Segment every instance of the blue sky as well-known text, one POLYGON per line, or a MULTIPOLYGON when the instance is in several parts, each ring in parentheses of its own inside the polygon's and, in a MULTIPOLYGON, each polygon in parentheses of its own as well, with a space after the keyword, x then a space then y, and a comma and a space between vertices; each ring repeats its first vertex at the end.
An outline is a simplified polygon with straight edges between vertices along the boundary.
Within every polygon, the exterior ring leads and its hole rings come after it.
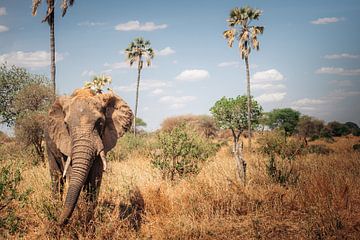
MULTIPOLYGON (((360 2, 355 0, 335 1, 330 0, 316 1, 235 1, 229 0, 187 1, 106 1, 106 4, 91 0, 78 1, 68 11, 64 18, 60 18, 60 1, 57 1, 56 16, 57 85, 59 94, 70 94, 76 88, 83 86, 84 82, 90 80, 92 75, 105 73, 112 76, 113 80, 111 87, 133 107, 135 100, 135 91, 136 69, 128 67, 123 51, 135 37, 141 36, 151 41, 153 48, 157 51, 152 67, 143 69, 139 105, 139 116, 148 123, 148 130, 157 129, 165 117, 183 114, 209 114, 209 108, 222 96, 233 97, 244 94, 246 89, 244 64, 241 60, 237 48, 229 48, 221 33, 227 28, 226 20, 232 8, 247 5, 264 10, 257 24, 265 27, 264 34, 260 36, 260 51, 253 51, 250 56, 252 93, 261 104, 266 111, 276 108, 291 107, 303 113, 328 121, 334 120, 360 122, 360 19, 360 2)), ((31 16, 31 1, 0 0, 0 61, 25 67, 32 72, 49 75, 49 26, 41 22, 45 12, 45 0, 36 17, 31 16)))

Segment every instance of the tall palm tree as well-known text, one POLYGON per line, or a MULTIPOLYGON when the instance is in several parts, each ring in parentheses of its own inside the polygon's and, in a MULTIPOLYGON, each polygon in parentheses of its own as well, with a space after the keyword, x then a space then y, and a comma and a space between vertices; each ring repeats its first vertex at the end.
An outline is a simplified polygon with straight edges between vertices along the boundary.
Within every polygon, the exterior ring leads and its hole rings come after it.
MULTIPOLYGON (((50 29, 50 53, 51 57, 50 62, 51 62, 50 66, 50 70, 51 80, 53 84, 53 86, 54 96, 56 93, 56 86, 55 77, 56 73, 55 58, 55 18, 54 20, 55 14, 54 8, 55 2, 55 0, 47 0, 47 10, 46 15, 42 21, 43 22, 48 22, 50 29)), ((61 8, 62 10, 62 17, 64 17, 67 11, 68 6, 72 6, 73 5, 75 0, 62 0, 61 8)), ((41 3, 41 0, 33 0, 32 7, 32 15, 35 16, 38 8, 41 3)))
POLYGON ((136 137, 136 122, 138 106, 139 87, 140 83, 141 71, 143 67, 143 63, 145 59, 148 67, 149 66, 151 65, 151 61, 154 57, 154 51, 151 47, 151 45, 150 41, 146 40, 145 40, 141 37, 134 39, 125 50, 125 53, 126 57, 130 64, 130 66, 132 66, 134 62, 138 62, 138 74, 137 79, 136 94, 135 111, 133 123, 134 134, 136 137))
POLYGON ((246 6, 239 8, 235 8, 231 10, 229 19, 227 20, 229 28, 228 30, 224 31, 223 36, 227 39, 229 47, 232 47, 234 40, 238 40, 241 57, 245 62, 246 67, 247 89, 247 97, 248 119, 249 149, 251 149, 251 105, 250 82, 249 59, 249 55, 251 51, 251 48, 259 50, 259 42, 257 36, 258 34, 262 34, 264 30, 264 26, 257 26, 251 25, 252 20, 258 20, 261 14, 261 10, 250 8, 252 7, 246 6))

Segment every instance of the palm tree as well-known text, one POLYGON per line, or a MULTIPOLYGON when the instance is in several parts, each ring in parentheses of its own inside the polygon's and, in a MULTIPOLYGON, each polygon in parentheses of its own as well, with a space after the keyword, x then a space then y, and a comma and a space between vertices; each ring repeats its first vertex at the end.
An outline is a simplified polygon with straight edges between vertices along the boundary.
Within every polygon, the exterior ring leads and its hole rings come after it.
MULTIPOLYGON (((53 84, 53 86, 54 96, 56 93, 56 87, 55 76, 56 72, 55 59, 55 19, 54 21, 55 13, 54 9, 55 1, 56 0, 47 0, 47 10, 46 15, 42 21, 43 22, 48 22, 50 29, 50 51, 51 59, 50 70, 51 80, 53 84)), ((75 0, 62 0, 61 8, 62 10, 62 17, 64 17, 67 11, 68 6, 72 6, 73 5, 75 0)), ((35 16, 38 8, 41 3, 41 0, 33 0, 32 7, 32 15, 35 16)))
POLYGON ((134 62, 138 62, 138 74, 137 79, 136 94, 135 111, 133 123, 134 134, 136 137, 136 123, 138 104, 138 100, 139 90, 141 71, 143 67, 143 62, 145 58, 148 67, 149 66, 151 65, 151 61, 154 57, 154 51, 151 47, 151 45, 150 41, 146 40, 145 40, 141 37, 134 39, 125 50, 126 57, 130 64, 130 66, 132 66, 134 62))
POLYGON ((251 151, 251 105, 250 82, 249 59, 249 55, 251 51, 251 48, 259 50, 259 42, 257 38, 257 34, 262 34, 264 30, 264 26, 256 26, 250 25, 253 20, 258 20, 262 12, 258 9, 254 9, 248 6, 244 6, 246 7, 232 9, 230 13, 230 18, 227 20, 229 28, 228 30, 224 31, 223 36, 227 39, 229 47, 232 47, 234 41, 236 38, 239 42, 239 49, 241 54, 241 58, 245 61, 246 68, 247 88, 247 98, 248 118, 249 148, 251 151))

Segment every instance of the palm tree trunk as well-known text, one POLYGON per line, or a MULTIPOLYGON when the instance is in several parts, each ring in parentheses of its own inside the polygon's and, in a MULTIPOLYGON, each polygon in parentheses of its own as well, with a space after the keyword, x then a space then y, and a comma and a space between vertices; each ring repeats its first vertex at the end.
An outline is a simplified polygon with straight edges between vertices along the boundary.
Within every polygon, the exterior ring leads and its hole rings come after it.
POLYGON ((251 136, 252 138, 251 131, 251 101, 250 84, 250 75, 249 68, 248 57, 245 57, 246 70, 247 86, 247 101, 248 119, 248 142, 250 152, 251 150, 251 136))
MULTIPOLYGON (((51 79, 53 86, 54 96, 56 96, 56 87, 55 76, 56 72, 55 59, 55 35, 54 12, 55 12, 54 9, 49 17, 50 33, 50 44, 51 64, 50 69, 51 79)), ((49 6, 49 7, 54 8, 54 1, 50 1, 52 2, 49 4, 53 6, 49 6)))
POLYGON ((134 122, 133 120, 134 126, 134 136, 136 136, 136 122, 137 114, 138 104, 139 88, 140 81, 141 69, 141 60, 139 60, 138 67, 138 76, 137 80, 136 97, 135 107, 134 122))

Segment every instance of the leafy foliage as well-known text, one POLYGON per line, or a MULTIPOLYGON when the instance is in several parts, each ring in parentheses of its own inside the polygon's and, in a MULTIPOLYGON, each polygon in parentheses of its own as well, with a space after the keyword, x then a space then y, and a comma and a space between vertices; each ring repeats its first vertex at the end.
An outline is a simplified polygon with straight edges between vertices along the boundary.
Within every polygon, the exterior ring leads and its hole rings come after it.
POLYGON ((235 8, 231 10, 229 19, 227 21, 229 26, 228 30, 224 31, 223 36, 227 39, 229 47, 232 47, 234 41, 236 38, 239 42, 239 48, 241 53, 242 59, 246 58, 250 55, 251 48, 259 50, 259 46, 258 35, 263 33, 265 27, 261 26, 254 26, 250 25, 252 20, 259 20, 260 14, 261 16, 261 11, 257 9, 254 9, 248 6, 239 8, 235 8))
MULTIPOLYGON (((239 96, 234 99, 232 98, 228 98, 224 97, 217 101, 213 107, 210 110, 215 120, 217 125, 222 129, 230 129, 235 130, 241 132, 245 130, 247 126, 247 119, 248 115, 247 110, 247 96, 243 95, 244 96, 239 96)), ((262 108, 256 100, 252 100, 251 107, 252 105, 251 114, 252 128, 255 128, 258 124, 260 118, 262 114, 262 108)))
POLYGON ((297 125, 297 131, 301 137, 315 139, 320 137, 322 129, 324 128, 324 122, 322 121, 306 115, 302 115, 304 116, 301 116, 297 125))
POLYGON ((347 135, 351 133, 351 132, 347 125, 340 123, 336 121, 332 121, 327 124, 327 128, 328 128, 332 136, 338 137, 347 135))
POLYGON ((282 135, 277 131, 273 132, 268 132, 258 139, 259 147, 259 152, 268 157, 268 162, 266 166, 268 175, 273 181, 282 185, 294 184, 298 181, 299 175, 294 169, 293 164, 293 160, 304 152, 304 144, 302 141, 295 139, 290 139, 286 142, 282 135))
MULTIPOLYGON (((12 66, 8 66, 5 64, 0 65, 0 117, 1 123, 5 123, 9 126, 13 126, 15 122, 16 118, 22 110, 21 108, 15 109, 14 101, 17 95, 25 86, 30 84, 34 86, 41 84, 45 84, 49 81, 45 77, 29 73, 26 69, 20 67, 12 66)), ((32 98, 27 101, 33 101, 32 98)))
POLYGON ((283 131, 286 137, 294 133, 300 117, 300 113, 290 108, 284 108, 282 109, 275 109, 272 111, 268 113, 268 124, 271 129, 278 129, 283 131))
MULTIPOLYGON (((101 94, 103 92, 103 88, 107 85, 105 84, 109 84, 113 81, 112 80, 111 76, 99 75, 101 76, 94 76, 92 81, 90 82, 86 82, 84 86, 87 88, 89 88, 97 94, 101 94)), ((107 90, 111 90, 109 87, 107 90)))
POLYGON ((122 137, 118 140, 117 146, 108 153, 107 159, 110 161, 119 161, 127 159, 130 154, 136 151, 147 152, 149 147, 148 141, 145 136, 140 135, 136 138, 132 133, 128 132, 122 137))
POLYGON ((163 177, 174 181, 176 177, 184 177, 190 174, 195 174, 199 172, 200 168, 200 163, 206 160, 215 154, 218 148, 217 145, 213 144, 204 138, 198 136, 191 131, 184 125, 180 125, 169 131, 160 132, 157 137, 157 149, 151 153, 152 163, 154 167, 160 169, 163 173, 163 177))
POLYGON ((26 202, 31 191, 30 189, 23 191, 19 191, 19 186, 22 179, 21 174, 19 169, 17 169, 12 165, 6 165, 1 167, 0 174, 0 229, 2 229, 0 232, 0 236, 6 238, 6 234, 13 234, 18 233, 21 229, 21 218, 16 215, 16 210, 14 206, 21 208, 25 206, 26 202))
POLYGON ((149 67, 151 65, 151 61, 154 57, 155 55, 154 51, 151 47, 151 43, 149 40, 145 40, 141 37, 134 39, 125 50, 125 53, 126 57, 129 61, 129 62, 131 66, 134 62, 138 62, 140 71, 142 69, 143 65, 144 57, 149 67))

